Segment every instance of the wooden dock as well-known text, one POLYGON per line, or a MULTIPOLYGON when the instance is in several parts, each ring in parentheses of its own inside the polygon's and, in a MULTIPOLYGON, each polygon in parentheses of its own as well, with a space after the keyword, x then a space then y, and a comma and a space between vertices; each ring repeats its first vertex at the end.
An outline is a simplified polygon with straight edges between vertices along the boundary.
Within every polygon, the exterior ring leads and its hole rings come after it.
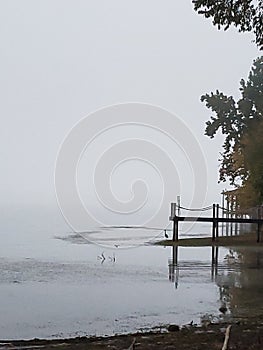
POLYGON ((241 216, 240 212, 236 213, 231 212, 231 216, 224 217, 225 209, 219 206, 219 204, 214 204, 211 206, 204 208, 196 209, 192 209, 184 208, 179 206, 175 203, 171 203, 171 215, 169 219, 173 222, 173 240, 174 242, 179 240, 179 222, 208 222, 212 223, 212 233, 211 231, 212 242, 219 238, 219 223, 250 224, 257 224, 257 242, 260 242, 261 238, 261 229, 263 224, 262 211, 262 207, 259 207, 257 218, 248 218, 243 215, 241 216), (181 209, 192 211, 197 211, 201 212, 207 210, 212 210, 212 216, 181 216, 180 213, 181 209), (222 214, 220 217, 220 208, 222 214))

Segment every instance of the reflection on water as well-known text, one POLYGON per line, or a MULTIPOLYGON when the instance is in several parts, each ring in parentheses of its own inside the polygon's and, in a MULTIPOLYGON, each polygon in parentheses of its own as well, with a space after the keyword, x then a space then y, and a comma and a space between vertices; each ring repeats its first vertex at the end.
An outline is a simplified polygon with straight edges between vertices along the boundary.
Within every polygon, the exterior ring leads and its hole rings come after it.
POLYGON ((178 257, 178 246, 174 246, 173 248, 172 246, 172 258, 169 258, 168 262, 169 272, 169 281, 173 282, 175 283, 175 287, 177 290, 179 278, 179 274, 178 257))
MULTIPOLYGON (((0 319, 0 338, 64 337, 82 335, 102 335, 137 331, 168 323, 184 324, 192 322, 200 324, 200 318, 206 313, 218 316, 239 318, 249 315, 261 315, 263 311, 262 306, 263 279, 262 273, 263 255, 261 250, 253 249, 235 249, 231 250, 221 247, 202 247, 198 248, 182 247, 168 247, 141 245, 131 249, 121 249, 128 242, 121 239, 121 233, 125 228, 116 231, 112 228, 109 235, 99 230, 96 240, 103 243, 104 237, 108 239, 118 237, 118 241, 111 240, 113 249, 105 248, 105 244, 99 245, 92 244, 76 235, 69 235, 58 240, 44 232, 35 237, 35 232, 29 232, 14 244, 2 242, 0 249, 0 311, 5 317, 0 319)), ((135 242, 142 241, 142 237, 153 236, 149 229, 144 232, 137 231, 134 239, 130 228, 128 234, 135 242)), ((92 238, 96 237, 96 233, 92 232, 92 238)))
MULTIPOLYGON (((187 265, 186 266, 185 261, 181 266, 178 262, 179 255, 178 250, 179 252, 179 248, 178 246, 175 246, 171 247, 172 252, 171 256, 168 260, 168 268, 169 280, 170 282, 174 282, 176 290, 178 288, 179 278, 179 274, 180 268, 185 269, 187 265)), ((218 274, 218 269, 219 251, 219 247, 217 246, 212 246, 211 249, 211 280, 215 282, 215 278, 218 274)), ((199 269, 208 267, 198 262, 197 261, 195 265, 193 265, 189 261, 188 267, 194 269, 199 269)))
POLYGON ((230 251, 226 258, 227 263, 230 267, 227 274, 219 276, 216 281, 220 289, 220 297, 227 305, 231 313, 234 318, 259 317, 263 317, 263 305, 262 301, 263 285, 263 254, 262 250, 254 249, 235 249, 234 251, 230 251))
MULTIPOLYGON (((249 318, 254 317, 263 317, 263 304, 262 300, 263 286, 263 250, 260 248, 239 248, 226 250, 225 248, 221 248, 216 246, 211 246, 211 281, 215 283, 218 287, 220 304, 219 311, 223 314, 233 319, 249 318), (223 258, 219 258, 220 254, 220 250, 224 252, 223 258)), ((180 282, 180 272, 191 269, 198 273, 203 269, 208 268, 208 266, 203 264, 200 260, 193 265, 190 261, 179 260, 179 247, 171 247, 171 256, 168 260, 168 277, 170 282, 174 283, 175 289, 179 288, 180 282)))

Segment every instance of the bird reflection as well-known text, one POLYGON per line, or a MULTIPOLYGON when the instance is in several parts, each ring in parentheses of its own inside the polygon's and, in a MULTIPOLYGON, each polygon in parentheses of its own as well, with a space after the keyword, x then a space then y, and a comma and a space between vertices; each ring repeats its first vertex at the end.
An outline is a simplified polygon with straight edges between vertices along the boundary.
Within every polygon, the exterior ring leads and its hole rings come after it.
POLYGON ((116 262, 116 257, 114 252, 112 257, 110 256, 108 257, 109 261, 114 262, 116 262))

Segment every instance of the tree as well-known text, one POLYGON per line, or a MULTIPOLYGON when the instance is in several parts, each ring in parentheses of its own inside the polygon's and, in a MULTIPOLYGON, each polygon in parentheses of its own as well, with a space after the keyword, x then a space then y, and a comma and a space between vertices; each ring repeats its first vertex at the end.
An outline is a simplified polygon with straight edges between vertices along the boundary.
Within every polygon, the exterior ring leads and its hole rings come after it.
POLYGON ((243 206, 245 206, 246 197, 250 197, 249 205, 263 203, 263 96, 263 56, 254 61, 246 83, 243 78, 240 83, 241 98, 236 102, 232 96, 227 96, 217 90, 216 93, 206 94, 201 97, 201 101, 206 103, 206 106, 214 112, 210 120, 206 122, 205 134, 211 138, 220 130, 225 137, 220 162, 219 181, 223 181, 230 180, 231 184, 238 188, 243 206))
MULTIPOLYGON (((242 139, 242 147, 244 151, 244 160, 245 166, 248 170, 249 175, 242 186, 246 189, 250 188, 250 192, 254 199, 255 204, 263 204, 263 156, 262 152, 263 148, 263 120, 255 122, 246 133, 242 139)), ((241 200, 244 203, 245 198, 241 200)))
POLYGON ((213 18, 213 25, 217 25, 218 29, 222 27, 226 30, 232 25, 236 26, 240 32, 247 32, 253 31, 255 35, 255 41, 258 47, 262 50, 263 48, 263 0, 191 0, 194 5, 194 10, 203 15, 207 18, 213 18))

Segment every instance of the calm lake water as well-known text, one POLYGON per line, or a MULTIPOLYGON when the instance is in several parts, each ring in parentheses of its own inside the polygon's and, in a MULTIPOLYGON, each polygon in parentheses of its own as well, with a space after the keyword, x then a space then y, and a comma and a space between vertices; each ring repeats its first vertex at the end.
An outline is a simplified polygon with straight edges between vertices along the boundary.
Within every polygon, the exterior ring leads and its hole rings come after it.
POLYGON ((80 236, 65 231, 53 232, 49 229, 24 230, 18 240, 15 231, 10 231, 0 248, 0 333, 0 339, 68 337, 86 335, 107 335, 138 331, 170 323, 183 324, 191 322, 200 323, 202 317, 220 317, 219 307, 225 304, 228 310, 224 317, 245 317, 249 314, 261 315, 263 311, 261 298, 263 290, 262 273, 263 256, 261 251, 254 250, 238 251, 221 248, 212 254, 217 256, 216 260, 211 260, 212 252, 211 247, 199 248, 179 248, 176 261, 176 251, 169 247, 151 246, 147 242, 164 238, 160 230, 112 227, 105 229, 98 228, 80 236), (86 238, 94 243, 89 243, 86 238))

